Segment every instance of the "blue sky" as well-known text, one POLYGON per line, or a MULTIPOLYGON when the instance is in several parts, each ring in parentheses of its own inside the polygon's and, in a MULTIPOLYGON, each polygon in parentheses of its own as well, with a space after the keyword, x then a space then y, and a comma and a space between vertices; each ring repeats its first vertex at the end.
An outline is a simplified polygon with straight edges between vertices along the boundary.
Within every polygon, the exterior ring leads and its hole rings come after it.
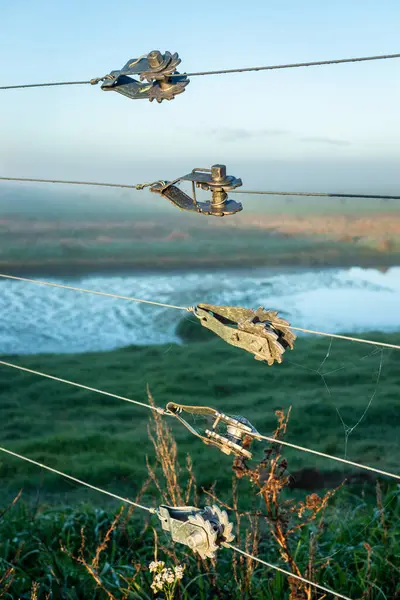
MULTIPOLYGON (((400 191, 400 121, 400 59, 388 61, 255 73, 193 78, 185 93, 170 102, 132 101, 114 92, 106 93, 93 86, 0 91, 1 123, 0 173, 6 176, 83 178, 134 183, 151 178, 172 179, 196 166, 208 166, 221 161, 249 187, 314 189, 400 191)), ((128 60, 155 49, 177 51, 183 59, 179 69, 188 71, 284 63, 399 52, 400 3, 396 0, 281 1, 257 0, 250 2, 204 0, 200 3, 159 1, 49 0, 1 0, 0 74, 3 85, 35 82, 89 79, 122 67, 128 60)))

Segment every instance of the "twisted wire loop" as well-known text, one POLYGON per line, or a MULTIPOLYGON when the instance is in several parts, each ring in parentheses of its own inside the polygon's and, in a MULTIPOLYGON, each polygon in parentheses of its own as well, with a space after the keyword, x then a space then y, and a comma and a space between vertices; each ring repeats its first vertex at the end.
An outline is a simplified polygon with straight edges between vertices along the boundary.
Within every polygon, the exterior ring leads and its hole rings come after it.
POLYGON ((159 180, 155 181, 146 183, 138 184, 135 187, 136 189, 141 190, 145 188, 154 186, 155 185, 159 185, 163 186, 167 183, 163 180, 159 180))
MULTIPOLYGON (((1 278, 16 280, 35 284, 70 290, 97 295, 153 305, 194 313, 195 307, 191 306, 187 307, 180 306, 163 303, 126 296, 103 292, 48 282, 4 274, 0 274, 1 278)), ((400 350, 400 345, 392 344, 348 336, 337 334, 290 326, 291 329, 311 334, 340 339, 356 342, 363 343, 394 349, 400 350)), ((278 325, 280 324, 272 322, 271 325, 278 325)))
POLYGON ((135 184, 126 184, 102 182, 82 181, 66 180, 46 179, 34 178, 8 177, 0 176, 1 181, 29 182, 38 183, 68 184, 75 185, 84 185, 104 187, 121 188, 134 189, 139 190, 156 185, 160 185, 164 189, 177 183, 182 178, 178 178, 170 182, 163 180, 158 180, 150 182, 135 184))
POLYGON ((152 514, 156 514, 156 510, 137 503, 127 498, 122 497, 113 493, 93 485, 89 483, 74 477, 68 474, 53 468, 34 460, 19 454, 3 447, 0 447, 0 451, 35 465, 41 468, 66 478, 74 482, 109 496, 123 502, 147 511, 152 514))
POLYGON ((383 55, 364 57, 319 61, 298 63, 292 63, 279 65, 252 67, 220 70, 185 73, 179 75, 174 73, 169 76, 173 78, 184 75, 188 77, 210 75, 214 75, 260 71, 271 70, 317 66, 362 62, 389 59, 400 58, 400 54, 398 52, 397 54, 383 55))
POLYGON ((64 379, 41 372, 0 360, 0 365, 6 366, 12 368, 59 382, 74 386, 85 390, 103 395, 121 400, 144 407, 160 414, 168 414, 168 412, 162 408, 153 406, 131 399, 95 388, 64 379))
POLYGON ((335 591, 325 587, 318 584, 284 569, 273 564, 267 562, 246 552, 235 546, 229 543, 225 543, 224 546, 232 550, 241 554, 246 557, 256 561, 270 568, 278 571, 286 575, 291 578, 294 578, 301 581, 306 584, 312 586, 317 589, 334 596, 343 600, 351 600, 350 598, 339 593, 335 591))
POLYGON ((56 82, 40 83, 32 84, 28 84, 5 86, 0 86, 0 90, 15 89, 31 88, 42 87, 65 86, 76 85, 96 85, 101 82, 107 79, 110 79, 110 75, 106 75, 106 76, 94 78, 86 81, 78 81, 56 82))

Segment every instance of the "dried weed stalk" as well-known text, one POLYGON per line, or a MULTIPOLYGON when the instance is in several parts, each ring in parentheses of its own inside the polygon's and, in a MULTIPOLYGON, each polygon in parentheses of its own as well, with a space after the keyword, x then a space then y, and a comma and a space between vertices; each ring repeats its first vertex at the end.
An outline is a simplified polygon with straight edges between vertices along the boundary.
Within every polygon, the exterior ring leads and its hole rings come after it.
POLYGON ((9 506, 4 509, 0 514, 0 520, 2 520, 7 512, 11 510, 16 504, 19 500, 22 494, 22 488, 17 495, 12 501, 9 505, 9 506))
POLYGON ((6 597, 15 577, 15 568, 13 567, 8 567, 5 571, 0 577, 0 598, 2 598, 6 597))
MULTIPOLYGON (((146 459, 149 475, 161 496, 165 504, 169 505, 178 506, 187 505, 192 501, 196 506, 197 500, 197 494, 196 481, 194 473, 192 460, 189 454, 187 454, 186 461, 186 482, 182 482, 184 472, 177 458, 177 445, 171 429, 165 420, 161 415, 154 411, 152 421, 148 428, 148 433, 155 449, 156 461, 156 465, 151 467, 148 457, 146 459)), ((151 405, 155 406, 154 400, 148 388, 148 400, 151 405)))
POLYGON ((124 507, 122 507, 114 519, 111 525, 107 531, 103 539, 98 546, 94 556, 89 563, 85 556, 85 527, 81 528, 81 544, 78 556, 75 556, 61 544, 61 550, 70 556, 75 561, 83 565, 90 576, 94 579, 96 583, 104 592, 110 600, 116 600, 115 596, 106 588, 99 573, 99 566, 101 554, 107 549, 112 533, 116 530, 118 522, 119 522, 124 511, 124 507))
MULTIPOLYGON (((259 546, 260 538, 259 522, 262 515, 261 511, 247 512, 242 512, 239 508, 239 494, 236 476, 232 478, 232 503, 228 504, 216 495, 213 488, 209 490, 203 488, 203 492, 215 502, 232 513, 234 515, 237 525, 235 533, 237 546, 244 546, 245 551, 249 554, 257 555, 259 546), (245 529, 243 534, 243 521, 245 524, 245 529)), ((235 582, 242 595, 246 597, 251 597, 254 570, 257 563, 253 560, 240 554, 232 553, 232 561, 233 573, 235 582)))
MULTIPOLYGON (((149 475, 165 504, 175 506, 192 505, 197 506, 198 502, 197 485, 193 469, 192 457, 187 453, 185 468, 182 467, 178 459, 177 444, 170 427, 160 414, 154 411, 148 430, 149 435, 154 447, 156 459, 156 464, 151 467, 150 460, 146 458, 149 475)), ((221 591, 218 585, 215 571, 216 559, 210 561, 197 558, 197 569, 199 573, 208 576, 213 593, 216 598, 221 597, 221 591)), ((160 544, 160 548, 176 565, 180 565, 181 561, 178 557, 174 546, 165 546, 160 544)), ((148 400, 151 405, 155 406, 154 400, 148 388, 148 400)))
POLYGON ((383 504, 382 494, 382 490, 378 479, 376 482, 376 495, 377 505, 380 517, 380 520, 382 528, 383 543, 387 548, 388 540, 388 529, 385 516, 385 508, 383 504))
POLYGON ((38 595, 40 587, 40 585, 38 582, 34 582, 32 583, 31 592, 31 596, 30 600, 38 600, 38 595))
POLYGON ((75 556, 61 544, 61 550, 70 556, 73 560, 82 565, 90 576, 95 581, 97 585, 105 594, 109 600, 119 600, 117 599, 127 600, 135 588, 135 581, 138 575, 144 568, 139 564, 133 565, 135 569, 134 575, 127 577, 114 571, 115 578, 121 581, 121 585, 119 591, 123 596, 118 595, 118 599, 114 595, 107 587, 100 574, 102 569, 100 563, 102 553, 107 550, 113 534, 116 530, 125 531, 132 514, 132 510, 128 510, 125 519, 122 520, 126 507, 122 506, 119 512, 116 516, 97 547, 93 558, 90 560, 85 557, 85 546, 86 542, 85 537, 85 528, 81 528, 81 544, 78 556, 75 556))
POLYGON ((372 559, 371 561, 373 551, 371 546, 365 541, 363 545, 367 553, 366 567, 365 582, 367 586, 362 595, 361 600, 372 600, 372 591, 376 583, 371 581, 372 559))
MULTIPOLYGON (((303 574, 296 561, 292 547, 297 533, 321 516, 319 534, 322 530, 323 516, 329 500, 339 488, 328 492, 322 497, 314 493, 307 496, 305 500, 295 504, 290 501, 286 501, 281 498, 282 492, 289 482, 290 478, 287 471, 287 461, 281 455, 281 447, 278 442, 285 436, 290 416, 290 408, 286 416, 283 411, 276 411, 278 424, 273 437, 278 441, 264 450, 265 456, 255 468, 249 467, 245 458, 237 457, 234 462, 233 468, 238 478, 247 477, 253 485, 257 494, 263 498, 266 510, 265 519, 273 538, 277 544, 281 558, 288 566, 294 575, 312 578, 314 573, 312 565, 316 542, 316 538, 310 540, 308 573, 303 574)), ((290 600, 312 600, 313 588, 294 578, 289 578, 290 600)))

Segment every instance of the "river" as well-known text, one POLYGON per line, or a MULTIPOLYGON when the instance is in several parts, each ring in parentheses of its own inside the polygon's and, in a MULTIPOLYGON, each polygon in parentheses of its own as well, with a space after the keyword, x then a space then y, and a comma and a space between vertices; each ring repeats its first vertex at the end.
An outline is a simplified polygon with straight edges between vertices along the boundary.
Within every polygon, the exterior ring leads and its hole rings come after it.
MULTIPOLYGON (((225 305, 230 304, 256 308, 260 306, 276 309, 295 326, 332 332, 391 331, 400 330, 400 267, 394 267, 384 271, 354 267, 323 269, 260 269, 217 272, 207 271, 105 275, 97 275, 69 278, 51 278, 54 282, 177 305, 190 306, 202 302, 225 305)), ((0 354, 70 353, 108 350, 129 345, 156 344, 178 341, 175 331, 178 321, 188 315, 180 311, 9 280, 0 281, 0 354)))

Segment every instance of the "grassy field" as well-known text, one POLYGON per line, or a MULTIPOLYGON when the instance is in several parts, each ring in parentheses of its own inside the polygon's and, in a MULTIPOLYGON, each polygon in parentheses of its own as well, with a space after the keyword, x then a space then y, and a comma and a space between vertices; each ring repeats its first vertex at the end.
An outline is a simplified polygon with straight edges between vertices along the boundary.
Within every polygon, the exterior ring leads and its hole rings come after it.
MULTIPOLYGON (((9 357, 11 362, 147 403, 146 387, 148 383, 157 405, 165 406, 170 400, 185 404, 209 405, 229 414, 244 414, 260 432, 270 433, 276 424, 274 410, 292 406, 289 441, 341 456, 345 453, 345 434, 340 416, 349 428, 355 425, 372 399, 371 405, 359 425, 348 437, 347 452, 350 459, 389 469, 397 469, 397 417, 400 376, 398 353, 390 350, 379 351, 366 345, 334 340, 322 369, 327 384, 317 372, 331 344, 329 339, 311 339, 303 337, 298 339, 295 350, 286 353, 283 364, 270 367, 253 359, 251 355, 216 340, 181 345, 130 347, 113 352, 78 355, 9 357), (378 385, 377 376, 382 359, 383 363, 378 385)), ((148 411, 133 405, 1 366, 1 400, 3 424, 0 434, 0 441, 36 459, 46 461, 58 468, 68 469, 81 479, 90 478, 98 483, 111 485, 115 481, 118 490, 123 483, 135 494, 146 474, 145 454, 151 454, 152 445, 147 436, 148 411)), ((172 426, 182 453, 195 450, 200 486, 209 486, 216 477, 224 487, 230 480, 230 458, 202 445, 174 421, 172 426)), ((44 491, 69 491, 70 486, 51 476, 45 476, 29 466, 1 458, 0 478, 3 486, 34 488, 42 481, 44 491)), ((298 453, 290 452, 291 469, 321 464, 317 459, 298 453)), ((186 338, 212 334, 190 321, 186 321, 183 334, 186 338)), ((400 335, 371 334, 374 339, 399 342, 400 335)), ((323 462, 324 470, 337 469, 337 464, 323 462)))
POLYGON ((121 223, 98 223, 79 226, 68 224, 61 227, 54 223, 41 223, 34 226, 26 221, 17 232, 17 226, 9 226, 1 233, 0 267, 8 272, 60 273, 67 272, 92 272, 97 269, 102 271, 115 268, 156 269, 211 267, 235 267, 273 265, 345 265, 362 264, 394 265, 400 263, 400 250, 387 255, 372 248, 361 246, 356 249, 349 243, 320 239, 316 236, 296 235, 285 237, 270 231, 245 225, 238 229, 230 227, 215 227, 177 226, 176 219, 165 219, 145 223, 131 220, 121 223))
MULTIPOLYGON (((168 401, 211 406, 229 414, 246 416, 260 432, 270 435, 276 425, 275 410, 292 408, 286 440, 333 454, 398 473, 398 393, 400 381, 399 355, 394 351, 336 340, 299 337, 294 350, 285 354, 283 364, 269 367, 254 360, 252 356, 215 339, 189 319, 179 326, 185 345, 130 347, 113 352, 81 355, 6 357, 1 359, 145 402, 148 383, 157 405, 164 406, 168 401)), ((1 366, 0 391, 2 412, 1 445, 114 492, 134 498, 148 477, 146 455, 151 465, 156 464, 154 449, 148 435, 149 411, 127 403, 1 366)), ((51 591, 51 598, 105 598, 110 597, 93 579, 84 565, 71 558, 79 553, 81 525, 86 525, 86 556, 93 555, 117 509, 111 500, 4 454, 0 458, 0 477, 3 508, 23 488, 22 498, 0 520, 0 556, 4 577, 15 562, 16 570, 5 598, 30 598, 32 581, 41 582, 40 598, 51 591), (68 552, 61 552, 60 540, 68 552)), ((398 591, 400 543, 396 526, 400 512, 398 488, 383 480, 376 497, 373 478, 360 477, 360 472, 300 452, 284 450, 292 483, 283 492, 283 501, 304 499, 311 490, 323 494, 348 478, 352 484, 337 492, 327 511, 322 529, 314 522, 295 537, 296 557, 306 573, 311 533, 320 535, 315 562, 333 553, 335 557, 325 569, 312 571, 315 579, 355 598, 395 600, 398 591)), ((237 563, 239 583, 232 581, 232 557, 226 549, 211 570, 218 572, 218 587, 208 567, 197 563, 178 548, 174 558, 164 553, 163 560, 185 562, 187 569, 181 591, 200 573, 204 575, 189 586, 181 598, 289 598, 286 578, 257 566, 250 589, 245 576, 250 565, 237 563)), ((116 529, 101 557, 101 579, 116 598, 123 598, 121 577, 140 562, 143 566, 152 560, 153 536, 151 528, 142 533, 143 522, 134 518, 116 529)), ((232 458, 202 444, 175 421, 169 422, 178 445, 178 459, 183 466, 188 451, 193 460, 199 506, 207 501, 205 491, 212 489, 224 500, 231 504, 232 458)), ((148 571, 139 570, 126 598, 152 598, 148 571)), ((265 559, 278 564, 280 555, 265 529, 261 528, 258 553, 265 559)), ((260 500, 246 481, 239 480, 241 510, 260 507, 260 500)), ((143 494, 142 503, 155 506, 162 501, 156 487, 151 483, 143 494)), ((400 334, 383 335, 369 331, 370 338, 400 343, 400 334)), ((255 459, 263 457, 263 444, 254 445, 255 459)), ((205 424, 197 419, 193 424, 200 428, 205 424)), ((162 545, 168 540, 160 534, 162 545)))
POLYGON ((343 205, 331 199, 298 199, 291 203, 273 197, 258 202, 252 197, 243 196, 244 210, 235 216, 221 219, 179 211, 166 200, 153 194, 136 192, 123 197, 115 193, 90 195, 68 193, 64 190, 10 189, 0 193, 0 271, 12 273, 72 273, 134 268, 153 269, 295 265, 311 266, 372 266, 385 267, 400 264, 400 222, 397 205, 373 200, 366 202, 355 199, 343 205))

